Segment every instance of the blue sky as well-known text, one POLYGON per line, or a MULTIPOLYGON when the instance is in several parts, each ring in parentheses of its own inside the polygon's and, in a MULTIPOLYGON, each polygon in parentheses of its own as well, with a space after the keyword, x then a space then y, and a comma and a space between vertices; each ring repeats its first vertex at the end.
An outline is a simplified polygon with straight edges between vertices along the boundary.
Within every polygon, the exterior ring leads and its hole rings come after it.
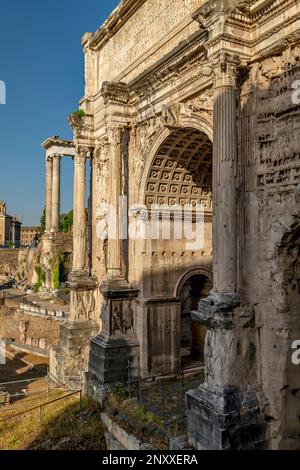
MULTIPOLYGON (((38 224, 44 205, 44 153, 40 145, 43 140, 52 135, 59 135, 63 138, 72 138, 72 133, 67 121, 67 116, 78 107, 78 103, 84 92, 83 55, 81 45, 81 36, 88 31, 95 31, 118 4, 119 0, 13 0, 1 3, 0 52, 0 80, 5 81, 7 89, 7 105, 0 105, 0 199, 6 201, 9 214, 21 215, 24 225, 38 224)), ((72 209, 72 193, 73 177, 72 160, 62 159, 62 213, 72 209)))

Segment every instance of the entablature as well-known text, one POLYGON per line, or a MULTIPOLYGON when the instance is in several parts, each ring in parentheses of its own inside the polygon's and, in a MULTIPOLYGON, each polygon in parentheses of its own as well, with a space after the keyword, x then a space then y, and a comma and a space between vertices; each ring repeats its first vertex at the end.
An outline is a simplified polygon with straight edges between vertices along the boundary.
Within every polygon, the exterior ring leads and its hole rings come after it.
POLYGON ((59 136, 54 136, 47 139, 41 144, 42 146, 46 151, 46 158, 50 158, 54 156, 67 156, 74 157, 75 155, 75 150, 74 143, 73 141, 65 140, 60 139, 59 136))

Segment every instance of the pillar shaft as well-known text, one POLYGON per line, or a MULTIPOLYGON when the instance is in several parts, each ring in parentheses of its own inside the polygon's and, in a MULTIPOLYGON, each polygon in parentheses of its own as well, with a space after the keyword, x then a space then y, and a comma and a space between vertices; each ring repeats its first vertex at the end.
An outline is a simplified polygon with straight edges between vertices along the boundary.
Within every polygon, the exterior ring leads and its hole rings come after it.
POLYGON ((58 232, 60 227, 60 162, 61 156, 53 156, 53 167, 52 190, 52 205, 51 224, 51 228, 53 232, 58 232))
POLYGON ((237 285, 237 207, 236 184, 237 150, 237 122, 236 99, 236 83, 235 79, 237 64, 225 61, 219 64, 216 70, 216 75, 214 105, 214 153, 213 157, 214 187, 214 224, 213 228, 214 238, 213 252, 214 256, 214 291, 222 293, 235 293, 237 285))
POLYGON ((123 132, 122 128, 116 128, 111 131, 110 141, 111 140, 110 150, 111 148, 110 173, 110 203, 114 213, 113 230, 113 236, 108 238, 108 277, 115 278, 122 276, 123 267, 122 256, 122 245, 120 225, 120 205, 122 193, 122 152, 123 132))
POLYGON ((86 240, 87 234, 86 211, 86 152, 80 152, 78 151, 74 159, 74 192, 73 215, 73 271, 83 271, 86 267, 86 240))
POLYGON ((53 162, 52 158, 48 157, 46 159, 46 191, 45 212, 45 228, 46 232, 50 232, 51 228, 51 224, 52 202, 52 180, 53 166, 53 162))

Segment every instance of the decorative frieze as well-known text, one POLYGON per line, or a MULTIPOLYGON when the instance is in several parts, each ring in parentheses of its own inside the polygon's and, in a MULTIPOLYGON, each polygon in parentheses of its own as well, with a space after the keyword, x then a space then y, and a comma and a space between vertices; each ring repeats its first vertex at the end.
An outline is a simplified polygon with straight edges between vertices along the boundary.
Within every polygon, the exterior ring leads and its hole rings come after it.
POLYGON ((300 77, 299 47, 278 57, 268 59, 260 64, 257 70, 258 82, 263 84, 264 88, 257 90, 256 148, 257 188, 261 189, 274 186, 278 187, 290 185, 296 185, 300 183, 300 106, 293 102, 293 85, 300 77))

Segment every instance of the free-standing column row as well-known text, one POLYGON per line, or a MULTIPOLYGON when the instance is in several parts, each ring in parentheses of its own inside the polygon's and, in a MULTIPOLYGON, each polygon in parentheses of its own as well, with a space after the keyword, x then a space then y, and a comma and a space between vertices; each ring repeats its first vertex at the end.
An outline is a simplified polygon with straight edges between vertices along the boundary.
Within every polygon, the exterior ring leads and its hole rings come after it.
MULTIPOLYGON (((65 141, 55 137, 49 139, 42 144, 46 151, 46 234, 56 233, 59 232, 60 213, 60 164, 62 156, 71 156, 74 160, 74 188, 73 211, 73 272, 84 271, 88 271, 87 260, 87 225, 86 202, 86 159, 89 158, 91 149, 80 145, 75 148, 73 142, 65 141)), ((111 198, 110 202, 117 212, 115 217, 118 221, 119 200, 121 193, 122 151, 124 132, 124 128, 116 126, 110 129, 108 142, 109 150, 111 155, 110 176, 110 194, 111 198)), ((122 250, 119 229, 119 224, 116 224, 116 233, 112 240, 109 240, 108 253, 108 276, 112 278, 118 278, 122 276, 122 250)))
POLYGON ((48 233, 52 232, 55 233, 59 231, 60 211, 60 165, 61 155, 54 155, 52 156, 46 156, 46 195, 45 218, 45 222, 46 232, 48 233))
MULTIPOLYGON (((85 148, 70 148, 66 154, 69 155, 74 158, 74 189, 73 212, 73 271, 83 271, 86 267, 87 224, 86 217, 86 161, 89 151, 85 148)), ((64 154, 46 155, 46 195, 45 222, 46 234, 57 233, 60 228, 60 190, 61 186, 60 177, 60 170, 61 158, 64 154)))

